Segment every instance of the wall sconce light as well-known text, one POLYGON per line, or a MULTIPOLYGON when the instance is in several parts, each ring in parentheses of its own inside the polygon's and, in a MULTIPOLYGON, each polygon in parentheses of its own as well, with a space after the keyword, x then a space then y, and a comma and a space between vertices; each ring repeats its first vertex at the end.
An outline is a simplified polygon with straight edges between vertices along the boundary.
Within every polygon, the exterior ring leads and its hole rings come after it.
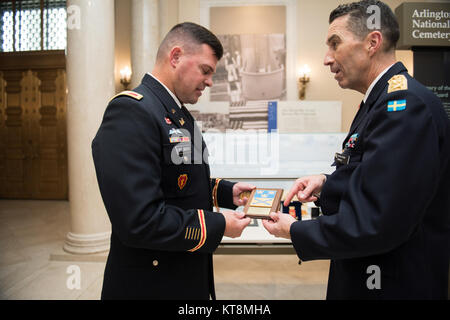
POLYGON ((120 82, 123 86, 126 91, 128 88, 128 86, 131 82, 131 71, 129 67, 127 65, 126 67, 120 70, 120 82))
POLYGON ((304 65, 304 66, 299 69, 299 98, 300 100, 304 100, 305 98, 306 84, 310 81, 310 76, 311 70, 307 64, 304 65))

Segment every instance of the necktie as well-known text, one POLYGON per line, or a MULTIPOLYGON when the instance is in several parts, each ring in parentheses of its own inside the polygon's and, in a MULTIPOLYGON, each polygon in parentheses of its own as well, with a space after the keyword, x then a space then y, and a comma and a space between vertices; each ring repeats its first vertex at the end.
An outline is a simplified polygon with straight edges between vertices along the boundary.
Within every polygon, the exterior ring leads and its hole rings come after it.
POLYGON ((182 104, 181 109, 182 111, 189 121, 193 124, 194 122, 194 120, 191 114, 187 108, 183 105, 182 104))
POLYGON ((345 148, 345 144, 348 140, 350 136, 356 129, 363 117, 364 113, 362 110, 364 106, 364 101, 361 101, 357 113, 354 118, 351 125, 350 130, 346 139, 344 140, 343 145, 343 149, 345 148))
MULTIPOLYGON (((193 139, 194 147, 197 151, 198 152, 194 152, 194 162, 197 163, 202 163, 202 159, 203 151, 206 147, 206 145, 204 141, 200 130, 197 126, 195 122, 195 120, 187 108, 183 105, 182 104, 181 110, 188 120, 188 124, 191 128, 191 132, 194 132, 193 139)), ((209 177, 209 172, 208 175, 209 177)))
POLYGON ((193 117, 187 108, 183 105, 182 105, 181 109, 186 118, 188 127, 192 131, 193 129, 194 131, 196 127, 194 118, 193 117))
POLYGON ((358 109, 357 114, 355 116, 354 120, 352 124, 352 128, 355 124, 358 124, 360 120, 360 119, 363 115, 363 111, 362 110, 364 106, 364 101, 361 101, 361 102, 358 109))
POLYGON ((361 109, 364 105, 364 101, 361 101, 360 106, 359 104, 359 109, 361 109))

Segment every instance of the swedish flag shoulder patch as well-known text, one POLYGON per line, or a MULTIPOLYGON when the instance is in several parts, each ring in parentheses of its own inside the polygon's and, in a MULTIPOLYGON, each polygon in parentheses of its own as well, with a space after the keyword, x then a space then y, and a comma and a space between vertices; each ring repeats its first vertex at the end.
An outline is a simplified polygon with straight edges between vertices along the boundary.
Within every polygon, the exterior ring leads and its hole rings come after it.
POLYGON ((387 107, 387 111, 389 112, 393 112, 405 110, 406 108, 406 100, 394 100, 392 101, 388 101, 387 107))

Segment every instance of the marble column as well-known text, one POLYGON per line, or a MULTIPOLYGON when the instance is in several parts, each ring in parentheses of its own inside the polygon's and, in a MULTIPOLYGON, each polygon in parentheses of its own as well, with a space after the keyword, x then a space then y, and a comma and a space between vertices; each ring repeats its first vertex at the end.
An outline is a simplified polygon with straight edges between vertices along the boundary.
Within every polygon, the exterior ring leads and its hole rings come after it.
POLYGON ((159 36, 159 23, 158 0, 132 0, 131 7, 131 63, 132 75, 130 88, 133 88, 140 84, 142 78, 147 72, 151 72, 155 62, 156 56, 160 41, 159 36))
POLYGON ((98 188, 91 150, 91 143, 98 129, 105 109, 108 102, 115 93, 114 80, 114 0, 97 0, 93 1, 79 0, 67 0, 68 16, 67 45, 67 78, 68 94, 67 117, 69 184, 69 193, 71 224, 71 228, 68 234, 63 248, 66 252, 78 254, 87 254, 100 252, 108 250, 111 226, 98 188))

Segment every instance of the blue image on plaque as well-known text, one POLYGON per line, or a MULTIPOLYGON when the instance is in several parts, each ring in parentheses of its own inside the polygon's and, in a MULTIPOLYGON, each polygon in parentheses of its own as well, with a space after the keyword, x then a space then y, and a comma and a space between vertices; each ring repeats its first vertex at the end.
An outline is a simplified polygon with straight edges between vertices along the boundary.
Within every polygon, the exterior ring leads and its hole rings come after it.
POLYGON ((271 207, 274 199, 276 195, 276 191, 264 190, 256 190, 252 201, 251 206, 256 206, 271 207))

